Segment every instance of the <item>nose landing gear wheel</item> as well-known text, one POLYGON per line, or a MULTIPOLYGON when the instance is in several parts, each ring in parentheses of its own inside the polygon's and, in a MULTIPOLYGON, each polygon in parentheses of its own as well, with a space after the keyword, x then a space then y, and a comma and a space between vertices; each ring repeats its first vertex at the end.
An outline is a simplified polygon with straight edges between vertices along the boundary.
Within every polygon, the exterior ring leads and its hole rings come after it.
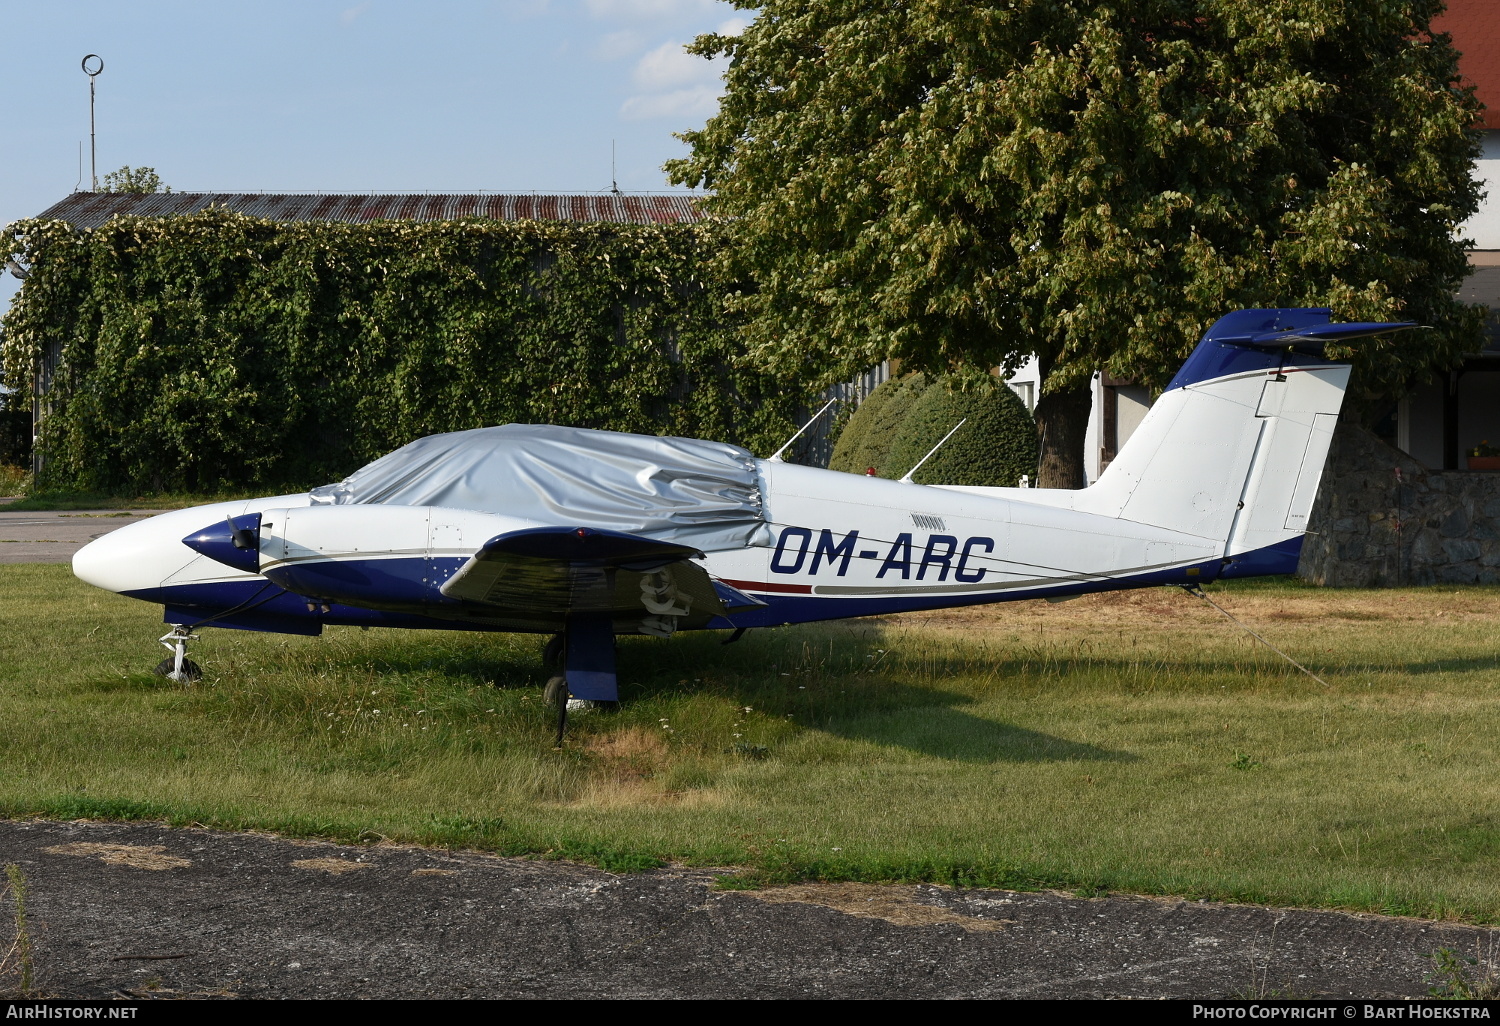
POLYGON ((202 672, 199 666, 187 658, 187 643, 198 638, 187 625, 173 624, 170 632, 158 640, 173 655, 159 663, 154 670, 156 674, 181 683, 193 683, 202 678, 202 672))
POLYGON ((195 683, 203 677, 201 666, 190 660, 184 660, 182 664, 181 677, 174 677, 175 657, 168 657, 160 662, 152 671, 156 676, 172 679, 176 679, 186 683, 195 683))

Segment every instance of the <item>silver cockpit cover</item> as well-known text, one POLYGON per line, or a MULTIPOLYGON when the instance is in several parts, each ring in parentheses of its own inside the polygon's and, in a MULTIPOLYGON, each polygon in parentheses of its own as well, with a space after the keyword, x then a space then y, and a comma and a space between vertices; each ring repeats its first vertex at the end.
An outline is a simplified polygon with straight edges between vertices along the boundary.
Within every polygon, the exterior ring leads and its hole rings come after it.
POLYGON ((755 458, 747 450, 730 444, 675 437, 659 437, 547 425, 513 424, 423 437, 363 467, 342 482, 312 490, 312 504, 363 504, 428 505, 481 511, 529 519, 541 525, 604 528, 685 544, 707 551, 746 546, 768 537, 755 458))

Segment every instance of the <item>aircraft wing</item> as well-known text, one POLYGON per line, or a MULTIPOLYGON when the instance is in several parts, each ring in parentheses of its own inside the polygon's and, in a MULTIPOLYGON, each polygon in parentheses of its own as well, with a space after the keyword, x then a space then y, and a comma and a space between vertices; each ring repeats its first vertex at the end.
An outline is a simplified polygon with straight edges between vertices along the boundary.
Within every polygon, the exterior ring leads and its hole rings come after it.
POLYGON ((608 613, 616 619, 640 620, 648 634, 657 626, 669 633, 682 619, 696 624, 740 610, 759 607, 765 604, 718 581, 690 560, 703 554, 692 547, 609 530, 574 527, 546 527, 510 532, 491 539, 440 588, 446 597, 481 605, 546 614, 608 613))

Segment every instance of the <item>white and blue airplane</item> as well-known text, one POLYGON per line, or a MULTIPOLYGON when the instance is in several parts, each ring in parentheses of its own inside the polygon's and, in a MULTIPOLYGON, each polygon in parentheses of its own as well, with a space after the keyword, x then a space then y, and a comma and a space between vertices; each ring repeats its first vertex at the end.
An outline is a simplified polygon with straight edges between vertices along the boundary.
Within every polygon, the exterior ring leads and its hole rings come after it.
POLYGON ((1331 323, 1328 309, 1257 309, 1231 313, 1214 324, 1097 483, 1080 490, 919 485, 784 463, 723 443, 540 425, 510 425, 423 437, 333 485, 302 494, 220 503, 163 514, 105 535, 76 553, 73 572, 91 585, 164 606, 170 657, 157 670, 180 681, 197 676, 184 646, 204 626, 315 635, 329 624, 552 634, 562 670, 547 686, 563 726, 569 701, 616 702, 615 635, 756 627, 1159 585, 1181 585, 1294 571, 1351 368, 1322 356, 1324 344, 1416 327, 1410 323, 1331 323))

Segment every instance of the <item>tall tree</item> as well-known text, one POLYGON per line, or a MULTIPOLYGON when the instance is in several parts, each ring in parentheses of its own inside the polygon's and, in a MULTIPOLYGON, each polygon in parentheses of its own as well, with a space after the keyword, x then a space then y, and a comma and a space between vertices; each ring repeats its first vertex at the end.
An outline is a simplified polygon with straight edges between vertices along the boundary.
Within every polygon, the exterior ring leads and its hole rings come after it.
POLYGON ((133 168, 127 165, 105 175, 103 181, 105 192, 147 194, 172 191, 170 187, 163 184, 158 174, 150 167, 133 168))
POLYGON ((1354 393, 1368 403, 1452 362, 1479 339, 1480 315, 1452 298, 1467 265, 1456 227, 1476 209, 1477 100, 1458 84, 1457 56, 1448 37, 1429 30, 1439 0, 736 0, 759 14, 740 36, 699 36, 693 53, 731 57, 720 111, 701 130, 684 133, 692 153, 666 166, 672 181, 709 187, 708 209, 727 220, 731 242, 716 257, 727 280, 747 282, 733 301, 750 314, 752 357, 833 378, 889 356, 934 372, 965 365, 1016 367, 1031 353, 1039 357, 1044 385, 1037 409, 1044 487, 1081 487, 1090 377, 1098 369, 1161 387, 1212 320, 1238 307, 1328 305, 1343 319, 1415 319, 1433 327, 1417 343, 1378 343, 1361 351, 1354 393))

